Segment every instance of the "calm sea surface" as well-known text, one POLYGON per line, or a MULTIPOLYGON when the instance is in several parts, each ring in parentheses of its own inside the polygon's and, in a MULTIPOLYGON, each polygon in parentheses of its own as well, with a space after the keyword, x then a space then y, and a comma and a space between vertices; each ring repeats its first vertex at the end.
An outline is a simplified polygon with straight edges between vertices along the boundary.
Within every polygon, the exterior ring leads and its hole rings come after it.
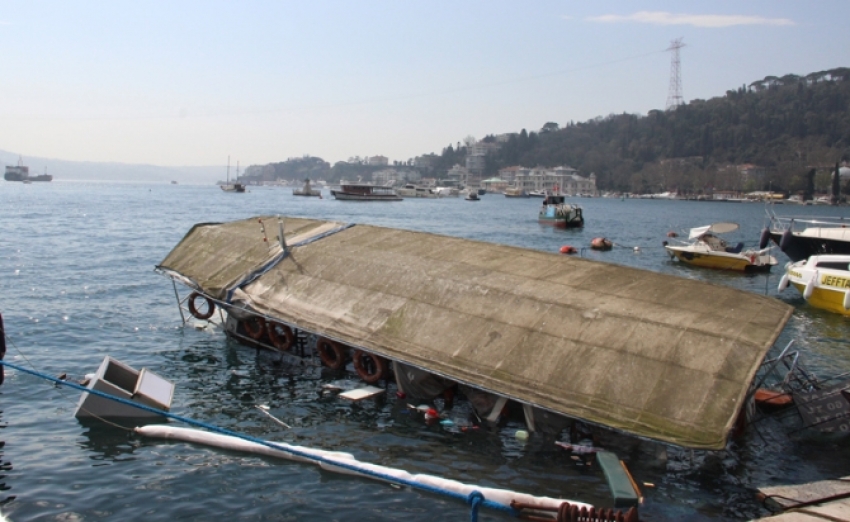
MULTIPOLYGON (((610 252, 584 251, 585 257, 726 285, 783 299, 797 309, 776 346, 794 341, 808 368, 824 378, 850 370, 849 320, 809 308, 793 287, 777 297, 776 286, 787 258, 777 251, 780 264, 770 276, 751 276, 685 267, 670 261, 660 245, 668 231, 731 220, 742 225, 730 240, 757 244, 765 213, 762 205, 648 200, 582 199, 587 227, 578 231, 557 230, 536 224, 539 200, 486 195, 478 203, 456 198, 364 203, 293 197, 289 188, 253 188, 245 194, 224 193, 216 186, 157 185, 53 181, 48 184, 0 183, 0 307, 10 341, 6 360, 50 374, 76 380, 95 371, 106 354, 138 368, 146 367, 176 384, 172 412, 252 436, 328 449, 350 451, 363 460, 468 482, 601 504, 609 498, 607 484, 598 467, 577 466, 566 452, 534 437, 524 444, 514 437, 518 423, 493 431, 464 432, 425 424, 390 393, 387 400, 354 405, 320 394, 322 379, 292 378, 276 369, 270 356, 228 340, 221 331, 182 327, 170 281, 152 270, 195 223, 228 221, 267 213, 404 228, 556 252, 563 244, 586 248, 594 236, 606 236, 619 246, 610 252), (264 403, 293 429, 281 428, 254 407, 264 403)), ((469 507, 458 501, 322 471, 312 466, 139 437, 102 423, 83 424, 73 417, 79 393, 9 369, 0 396, 0 511, 12 520, 469 520, 469 507)), ((638 483, 650 482, 640 514, 644 520, 743 520, 768 513, 753 499, 756 486, 845 476, 850 470, 850 445, 799 434, 790 435, 777 423, 767 422, 722 452, 707 454, 669 450, 666 460, 637 446, 609 447, 627 461, 638 483)), ((783 214, 838 215, 840 208, 785 206, 776 209, 783 214)), ((505 520, 510 517, 484 510, 481 520, 505 520)))

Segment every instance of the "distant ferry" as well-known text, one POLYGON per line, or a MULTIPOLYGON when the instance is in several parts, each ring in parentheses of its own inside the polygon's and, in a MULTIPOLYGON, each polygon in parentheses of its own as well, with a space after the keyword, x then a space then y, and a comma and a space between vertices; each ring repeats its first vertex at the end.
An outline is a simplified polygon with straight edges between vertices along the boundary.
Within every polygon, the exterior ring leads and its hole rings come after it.
POLYGON ((391 187, 387 187, 368 185, 341 185, 340 190, 332 190, 331 194, 338 200, 375 201, 401 201, 402 199, 391 187))
POLYGON ((6 166, 4 178, 7 181, 30 182, 36 181, 43 182, 51 182, 54 176, 46 174, 32 176, 29 175, 29 167, 23 165, 22 158, 19 157, 18 166, 6 166))

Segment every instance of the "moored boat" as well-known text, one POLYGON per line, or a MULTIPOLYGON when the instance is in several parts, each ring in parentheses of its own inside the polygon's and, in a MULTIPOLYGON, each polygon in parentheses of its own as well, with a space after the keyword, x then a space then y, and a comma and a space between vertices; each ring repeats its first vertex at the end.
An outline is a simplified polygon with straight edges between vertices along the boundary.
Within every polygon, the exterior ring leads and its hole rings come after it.
POLYGON ((850 255, 824 254, 826 255, 814 255, 805 260, 789 263, 786 267, 786 271, 779 283, 779 291, 783 291, 789 286, 794 286, 811 306, 850 317, 850 255))
POLYGON ((401 201, 402 199, 392 187, 369 185, 345 184, 338 189, 331 190, 331 194, 338 200, 357 201, 401 201))
POLYGON ((237 174, 236 179, 232 184, 229 179, 230 158, 228 155, 227 175, 226 182, 220 185, 222 190, 226 192, 232 192, 245 193, 245 186, 238 181, 238 161, 237 164, 237 174))
POLYGON ((690 229, 689 242, 677 242, 680 244, 670 244, 666 241, 662 242, 671 259, 677 259, 684 263, 701 267, 750 272, 769 271, 771 267, 777 264, 777 259, 769 254, 769 247, 758 250, 749 249, 745 250, 743 242, 732 246, 718 235, 732 232, 738 229, 739 225, 735 223, 723 222, 690 229))
POLYGON ((542 224, 551 225, 557 228, 576 228, 584 226, 583 211, 579 205, 565 203, 565 196, 548 190, 538 216, 538 222, 542 224))
POLYGON ((505 197, 512 198, 528 198, 531 196, 526 192, 519 188, 513 187, 509 187, 504 190, 505 197))
POLYGON ((402 187, 396 189, 396 193, 403 198, 436 198, 441 197, 439 193, 432 189, 427 187, 419 186, 412 184, 407 184, 402 187))
POLYGON ((292 193, 295 197, 296 196, 321 197, 321 191, 311 187, 310 179, 304 179, 305 183, 302 189, 294 189, 292 193))
POLYGON ((777 216, 770 205, 766 209, 768 222, 761 234, 759 248, 764 248, 771 242, 777 245, 793 262, 802 261, 813 255, 830 254, 850 254, 850 219, 842 217, 796 216, 777 216))

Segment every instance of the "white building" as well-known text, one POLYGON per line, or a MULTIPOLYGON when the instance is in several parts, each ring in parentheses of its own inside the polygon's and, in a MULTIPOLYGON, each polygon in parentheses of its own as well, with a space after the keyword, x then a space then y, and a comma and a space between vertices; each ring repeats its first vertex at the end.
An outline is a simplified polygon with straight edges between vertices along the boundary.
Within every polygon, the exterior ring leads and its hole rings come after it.
POLYGON ((587 178, 580 176, 574 168, 560 166, 562 167, 548 168, 520 169, 515 172, 515 177, 512 186, 526 192, 550 190, 569 195, 597 195, 596 177, 593 173, 587 178))

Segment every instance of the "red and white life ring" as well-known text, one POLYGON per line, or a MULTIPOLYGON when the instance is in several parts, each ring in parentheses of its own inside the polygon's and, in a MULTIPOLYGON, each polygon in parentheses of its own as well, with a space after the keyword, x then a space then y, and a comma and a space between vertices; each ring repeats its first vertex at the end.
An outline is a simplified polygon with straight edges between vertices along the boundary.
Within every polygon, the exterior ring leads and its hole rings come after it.
POLYGON ((187 300, 190 314, 200 320, 205 320, 210 318, 213 314, 215 310, 215 304, 211 299, 198 292, 192 292, 187 300), (201 312, 197 303, 198 298, 204 300, 207 308, 205 312, 201 312))

